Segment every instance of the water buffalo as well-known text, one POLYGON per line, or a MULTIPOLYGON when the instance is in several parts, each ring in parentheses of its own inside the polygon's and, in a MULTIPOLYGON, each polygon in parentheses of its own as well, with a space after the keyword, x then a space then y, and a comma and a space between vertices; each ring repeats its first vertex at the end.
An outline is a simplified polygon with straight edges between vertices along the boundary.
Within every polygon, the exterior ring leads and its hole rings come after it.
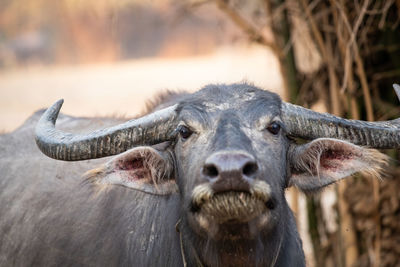
POLYGON ((37 113, 15 132, 1 136, 0 191, 0 266, 244 266, 305 266, 305 260, 294 218, 285 198, 285 189, 293 185, 305 192, 313 192, 359 171, 378 174, 387 161, 385 156, 373 148, 396 148, 400 147, 399 120, 380 122, 369 122, 346 120, 327 114, 322 114, 283 102, 276 94, 243 83, 228 85, 208 85, 196 93, 169 94, 156 104, 150 112, 139 118, 126 122, 116 119, 71 118, 62 114, 54 127, 63 101, 58 101, 41 116, 37 113), (62 161, 55 161, 42 155, 34 144, 34 136, 41 151, 48 156, 62 161), (310 142, 296 142, 300 138, 310 142))

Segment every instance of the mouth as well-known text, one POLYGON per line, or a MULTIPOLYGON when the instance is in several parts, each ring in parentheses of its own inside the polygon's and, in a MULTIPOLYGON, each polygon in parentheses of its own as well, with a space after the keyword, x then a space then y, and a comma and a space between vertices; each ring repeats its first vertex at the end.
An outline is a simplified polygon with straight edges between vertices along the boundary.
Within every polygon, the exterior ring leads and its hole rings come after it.
POLYGON ((201 226, 207 227, 210 223, 219 225, 226 224, 240 224, 247 223, 267 213, 267 211, 273 209, 274 204, 272 199, 270 196, 270 188, 268 184, 262 181, 256 181, 252 186, 249 192, 230 191, 214 194, 211 188, 206 184, 200 185, 195 188, 192 196, 191 211, 198 222, 201 226))
POLYGON ((267 209, 265 203, 260 199, 254 197, 250 194, 245 192, 237 192, 231 191, 229 192, 216 194, 208 201, 204 203, 200 206, 198 211, 199 215, 204 216, 218 224, 231 223, 244 223, 250 221, 264 213, 267 209))

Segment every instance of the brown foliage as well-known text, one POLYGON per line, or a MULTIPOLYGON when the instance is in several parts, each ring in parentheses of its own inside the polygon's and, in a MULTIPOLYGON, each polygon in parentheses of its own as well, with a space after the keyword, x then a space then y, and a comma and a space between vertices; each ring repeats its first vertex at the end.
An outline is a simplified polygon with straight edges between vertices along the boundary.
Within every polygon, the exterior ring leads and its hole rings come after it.
POLYGON ((374 218, 376 209, 380 210, 380 220, 381 232, 379 236, 381 248, 380 266, 399 266, 400 252, 400 190, 400 179, 395 177, 400 177, 400 170, 398 169, 390 175, 396 178, 387 178, 379 183, 380 198, 378 206, 370 196, 373 194, 371 180, 363 177, 359 177, 350 181, 346 190, 345 199, 349 203, 350 209, 354 222, 355 228, 358 234, 358 245, 360 248, 360 253, 359 258, 354 266, 373 266, 372 263, 376 261, 372 248, 377 236, 376 226, 374 218))

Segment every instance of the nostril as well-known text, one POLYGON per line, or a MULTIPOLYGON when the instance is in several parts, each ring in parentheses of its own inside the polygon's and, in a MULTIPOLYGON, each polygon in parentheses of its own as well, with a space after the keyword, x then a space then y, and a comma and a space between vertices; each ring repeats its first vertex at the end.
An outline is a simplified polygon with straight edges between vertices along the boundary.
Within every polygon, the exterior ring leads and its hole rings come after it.
POLYGON ((217 177, 219 174, 218 169, 214 166, 216 165, 211 164, 209 165, 205 165, 203 169, 203 174, 206 176, 213 178, 217 177))
POLYGON ((274 199, 270 198, 265 204, 267 208, 271 210, 275 209, 275 203, 274 199))
POLYGON ((254 162, 249 162, 244 166, 243 170, 243 174, 247 176, 250 176, 256 173, 258 169, 258 167, 256 163, 254 162))

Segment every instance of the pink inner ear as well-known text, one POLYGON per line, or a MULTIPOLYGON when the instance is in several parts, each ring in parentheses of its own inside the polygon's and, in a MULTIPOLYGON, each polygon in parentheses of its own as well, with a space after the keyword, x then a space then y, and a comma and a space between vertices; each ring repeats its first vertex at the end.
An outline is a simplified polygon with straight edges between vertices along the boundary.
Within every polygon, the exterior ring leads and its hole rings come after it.
POLYGON ((140 158, 133 158, 135 159, 127 160, 121 160, 117 162, 117 166, 116 166, 118 170, 132 170, 144 168, 143 160, 140 158))
POLYGON ((144 163, 142 158, 132 158, 134 159, 126 160, 120 160, 116 163, 115 167, 116 171, 119 171, 124 179, 131 181, 137 181, 143 179, 150 178, 150 174, 146 167, 145 169, 144 163))
POLYGON ((328 149, 323 151, 320 157, 320 164, 322 168, 332 171, 334 171, 341 167, 345 164, 350 160, 354 159, 354 155, 353 151, 349 150, 342 150, 328 149))

